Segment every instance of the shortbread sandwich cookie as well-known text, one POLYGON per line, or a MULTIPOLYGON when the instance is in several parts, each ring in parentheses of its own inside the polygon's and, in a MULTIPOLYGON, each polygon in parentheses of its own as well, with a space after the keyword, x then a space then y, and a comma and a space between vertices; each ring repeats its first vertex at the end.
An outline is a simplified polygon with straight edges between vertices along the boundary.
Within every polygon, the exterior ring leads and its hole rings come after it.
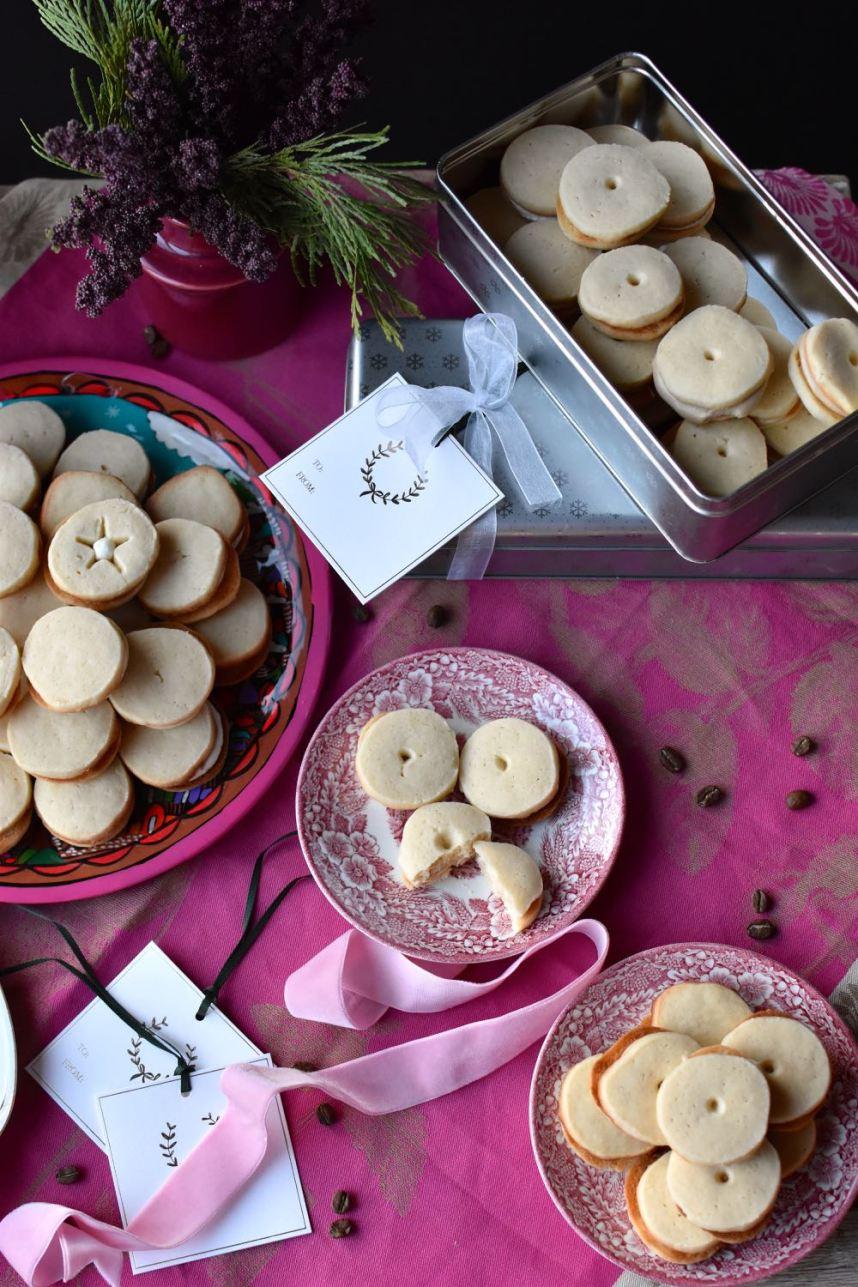
POLYGON ((54 472, 56 477, 70 471, 104 473, 118 479, 126 485, 139 500, 146 494, 151 477, 151 469, 145 449, 131 435, 100 429, 82 433, 69 443, 58 459, 54 472))
POLYGON ((778 1153, 781 1162, 782 1178, 789 1176, 803 1167, 815 1151, 817 1139, 817 1131, 814 1119, 811 1119, 797 1130, 780 1130, 773 1128, 769 1130, 768 1139, 778 1153))
POLYGON ((0 442, 10 443, 18 447, 28 455, 41 477, 45 477, 54 467, 65 442, 65 427, 59 415, 45 403, 29 398, 19 398, 0 405, 0 442))
POLYGON ((816 1112, 828 1094, 832 1075, 830 1062, 824 1046, 814 1032, 799 1021, 775 1011, 759 1011, 724 1036, 723 1044, 756 1063, 768 1081, 771 1094, 770 1123, 782 1127, 816 1112))
POLYGON ((215 724, 215 741, 209 754, 200 766, 194 777, 187 783, 176 789, 191 790, 204 786, 211 785, 223 770, 229 749, 228 723, 222 712, 212 706, 212 713, 215 724))
POLYGON ((404 708, 373 717, 363 728, 359 736, 354 768, 362 787, 370 797, 393 809, 412 809, 441 800, 450 794, 455 787, 459 769, 459 753, 455 735, 444 719, 433 710, 418 708, 404 708))
POLYGON ((793 346, 788 339, 769 327, 758 327, 770 350, 772 361, 772 370, 761 395, 754 404, 752 417, 762 430, 767 424, 783 424, 804 409, 792 382, 789 372, 789 361, 793 346))
POLYGON ((657 1119, 656 1101, 659 1088, 670 1072, 699 1047, 693 1038, 681 1033, 663 1032, 645 1023, 625 1034, 597 1059, 592 1071, 592 1081, 594 1094, 601 1108, 620 1128, 652 1145, 664 1145, 666 1140, 657 1119))
POLYGON ((651 384, 653 363, 658 341, 631 341, 615 339, 596 327, 583 313, 571 329, 572 336, 609 381, 622 393, 646 388, 651 384))
POLYGON ((706 305, 685 316, 661 340, 654 360, 653 377, 658 394, 681 416, 701 424, 715 420, 747 417, 761 394, 772 368, 770 349, 757 328, 733 311, 718 305, 706 305))
POLYGON ((462 750, 459 777, 460 789, 468 801, 495 819, 524 819, 538 812, 557 795, 560 779, 559 756, 553 740, 533 723, 517 718, 505 718, 487 722, 476 729, 467 740, 462 750))
POLYGON ((65 520, 56 531, 49 545, 47 562, 49 583, 56 594, 69 602, 104 609, 117 607, 134 596, 151 571, 158 554, 158 534, 148 515, 138 506, 118 497, 89 503, 65 520))
POLYGON ((807 380, 803 368, 799 341, 794 346, 790 354, 788 365, 788 371, 795 390, 799 397, 806 411, 815 419, 821 422, 824 427, 828 428, 837 423, 842 417, 821 401, 816 395, 807 380))
POLYGON ((8 630, 21 649, 33 625, 40 617, 62 605, 62 601, 50 589, 41 573, 37 573, 27 585, 14 593, 0 599, 0 626, 8 630))
POLYGON ((684 303, 684 289, 679 270, 665 254, 651 247, 635 245, 609 251, 597 257, 584 271, 579 288, 579 303, 582 312, 597 329, 618 340, 648 342, 660 338, 680 318, 684 303))
POLYGON ((513 934, 522 933, 536 920, 542 907, 543 893, 543 879, 538 864, 528 852, 514 844, 495 842, 486 839, 475 843, 474 848, 480 868, 493 894, 501 900, 509 917, 513 934))
POLYGON ((8 630, 0 626, 0 715, 5 714, 17 701, 20 693, 22 674, 20 651, 17 643, 8 630))
POLYGON ((528 221, 511 204, 500 187, 481 189, 474 193, 465 202, 467 209, 494 243, 503 249, 509 238, 528 221))
POLYGON ((36 779, 33 794, 35 808, 44 825, 53 836, 74 847, 90 848, 113 839, 123 831, 132 813, 134 802, 133 783, 121 760, 117 756, 105 770, 90 777, 75 781, 59 781, 36 779))
POLYGON ((573 242, 562 232, 556 219, 541 219, 526 224, 511 236, 505 246, 506 255, 542 299, 561 315, 569 312, 575 303, 582 274, 598 253, 573 242))
POLYGON ((475 857, 475 842, 488 840, 491 834, 491 823, 486 814, 466 803, 443 801, 421 806, 410 815, 403 829, 398 858, 400 870, 404 884, 410 889, 416 889, 445 877, 450 871, 475 857))
POLYGON ((108 767, 119 748, 119 721, 108 701, 79 712, 59 713, 42 706, 27 696, 12 712, 9 718, 7 733, 11 753, 18 764, 34 777, 61 781, 83 779, 108 767))
POLYGON ((124 634, 109 618, 89 608, 62 606, 40 618, 29 632, 22 653, 23 667, 35 699, 52 710, 60 712, 81 711, 101 703, 122 682, 128 658, 128 649, 124 634))
POLYGON ((30 825, 32 809, 32 782, 28 774, 16 764, 9 754, 0 754, 0 854, 4 854, 22 839, 30 825))
POLYGON ((141 603, 153 616, 177 619, 193 612, 211 600, 223 577, 227 561, 227 546, 223 537, 214 529, 194 520, 171 518, 155 524, 159 545, 158 556, 138 595, 141 603))
POLYGON ((659 221, 659 229, 669 232, 686 230, 704 225, 714 212, 715 194, 712 179, 705 162, 695 150, 681 142, 663 140, 649 143, 640 154, 657 169, 669 186, 670 200, 659 221))
POLYGON ((770 1106, 770 1093, 765 1077, 753 1062, 722 1046, 708 1046, 695 1051, 668 1074, 657 1093, 656 1106, 657 1122, 670 1148, 689 1161, 705 1165, 734 1162, 753 1153, 766 1136, 770 1106))
POLYGON ((720 1044, 723 1037, 752 1013, 751 1008, 735 991, 719 983, 690 981, 674 984, 663 991, 654 1000, 651 1013, 651 1022, 655 1027, 688 1034, 703 1047, 720 1044))
POLYGON ((202 638, 214 658, 216 669, 216 685, 239 682, 255 672, 268 654, 272 635, 271 617, 266 599, 257 586, 247 579, 242 579, 236 597, 228 606, 194 625, 195 632, 202 638))
POLYGON ((801 370, 803 377, 816 399, 839 419, 858 410, 858 324, 848 318, 834 318, 815 325, 803 334, 798 343, 801 370))
POLYGON ((147 785, 164 790, 177 790, 191 783, 206 767, 214 751, 216 760, 220 753, 223 740, 221 726, 212 704, 207 701, 195 717, 174 728, 156 729, 128 723, 123 723, 120 749, 119 753, 125 766, 134 776, 147 785))
POLYGON ((625 1199, 630 1220, 635 1231, 647 1247, 662 1259, 675 1263, 690 1264, 706 1259, 718 1249, 720 1242, 717 1237, 692 1222, 679 1208, 671 1196, 667 1186, 667 1175, 670 1153, 663 1153, 654 1159, 648 1157, 636 1160, 627 1173, 625 1179, 625 1199))
POLYGON ((752 419, 746 418, 731 421, 702 425, 684 419, 677 428, 668 449, 673 457, 700 490, 710 496, 724 496, 729 495, 765 470, 768 463, 765 437, 752 419))
POLYGON ((589 135, 576 127, 558 124, 539 125, 524 132, 511 142, 505 151, 500 164, 500 180, 501 188, 513 206, 529 219, 554 215, 561 175, 567 163, 581 151, 593 147, 594 143, 589 135))
POLYGON ((747 296, 747 271, 741 260, 726 247, 708 237, 688 236, 665 246, 664 252, 676 265, 684 282, 686 311, 690 312, 705 305, 717 304, 735 311, 740 310, 747 296))
POLYGON ((0 441, 0 500, 26 511, 31 509, 38 498, 40 490, 40 476, 29 456, 19 447, 13 444, 0 441))
POLYGON ((591 1082, 592 1068, 598 1056, 591 1056, 572 1066, 565 1075, 561 1084, 558 1099, 558 1113, 565 1140, 571 1149, 587 1163, 602 1169, 623 1170, 638 1158, 651 1152, 651 1146, 617 1127, 599 1106, 593 1095, 591 1082))
POLYGON ((807 412, 803 407, 785 423, 770 423, 761 425, 761 429, 770 448, 784 457, 814 439, 831 426, 807 412))
POLYGON ((38 529, 32 519, 20 509, 6 501, 0 501, 0 599, 13 594, 32 581, 38 569, 41 552, 41 537, 38 529))
POLYGON ((777 323, 775 318, 768 308, 755 298, 749 296, 738 311, 740 316, 760 327, 768 327, 777 331, 777 323))
POLYGON ((137 498, 125 483, 109 474, 83 471, 69 471, 54 477, 43 498, 38 523, 46 540, 50 540, 63 522, 85 506, 95 502, 110 499, 120 499, 137 506, 137 498))
POLYGON ((670 1196, 688 1218, 699 1226, 716 1234, 740 1233, 751 1229, 767 1216, 776 1201, 781 1179, 781 1165, 776 1149, 766 1140, 747 1158, 726 1165, 704 1166, 687 1161, 674 1152, 668 1153, 667 1186, 670 1196))
POLYGON ((218 470, 209 466, 198 466, 176 474, 148 497, 145 507, 155 523, 174 518, 189 519, 213 528, 220 533, 229 544, 235 547, 240 540, 247 518, 245 508, 225 476, 218 470))
POLYGON ((198 637, 182 627, 156 626, 133 632, 127 636, 129 654, 126 672, 122 682, 110 695, 111 704, 123 720, 151 728, 171 728, 192 719, 203 707, 214 685, 215 670, 212 656, 198 637))
POLYGON ((597 144, 613 144, 636 148, 640 148, 648 144, 649 140, 643 133, 633 127, 618 123, 614 124, 606 124, 588 127, 587 132, 597 144))
POLYGON ((667 182, 644 154, 646 150, 610 144, 595 144, 574 157, 562 171, 556 201, 556 212, 560 226, 566 235, 580 244, 596 249, 610 249, 632 242, 661 219, 670 202, 670 189, 667 182))
MULTIPOLYGON (((231 606, 239 594, 242 580, 239 559, 236 549, 224 542, 225 554, 225 562, 223 574, 212 596, 195 610, 182 613, 180 617, 171 617, 164 619, 178 620, 185 624, 194 626, 222 612, 231 606)), ((140 594, 145 594, 145 585, 140 594)))

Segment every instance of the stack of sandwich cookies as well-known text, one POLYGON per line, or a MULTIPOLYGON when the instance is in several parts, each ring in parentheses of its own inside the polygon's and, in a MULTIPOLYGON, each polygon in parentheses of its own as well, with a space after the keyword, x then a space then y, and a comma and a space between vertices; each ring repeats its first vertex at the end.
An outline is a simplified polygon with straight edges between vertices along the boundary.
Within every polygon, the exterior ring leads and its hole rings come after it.
POLYGON ((652 247, 635 245, 612 250, 597 257, 583 272, 579 289, 579 301, 582 313, 596 329, 617 340, 649 343, 664 335, 681 316, 684 304, 684 287, 679 271, 668 257, 652 247))
POLYGON ((851 320, 837 318, 817 324, 804 333, 792 350, 789 361, 789 373, 796 390, 807 412, 830 426, 858 409, 858 324, 851 320))
POLYGON ((169 518, 154 525, 158 538, 158 556, 138 595, 142 605, 153 617, 190 624, 211 616, 229 606, 238 594, 241 579, 237 554, 218 531, 197 521, 183 518, 169 518))
POLYGON ((561 229, 572 241, 592 249, 607 250, 633 243, 658 222, 668 209, 671 195, 669 184, 644 154, 645 150, 613 144, 596 144, 581 151, 568 162, 561 174, 556 196, 556 213, 561 229))
POLYGON ((109 498, 87 504, 64 520, 54 533, 48 548, 46 577, 53 592, 67 603, 91 607, 102 612, 121 605, 136 595, 155 565, 159 548, 158 533, 148 516, 138 505, 119 498, 109 498))
POLYGON ((768 460, 765 437, 753 419, 744 418, 738 420, 702 425, 690 420, 682 420, 665 442, 673 457, 700 489, 709 496, 727 496, 760 474, 767 468, 768 460))
POLYGON ((174 518, 189 519, 212 527, 239 553, 246 543, 249 533, 249 520, 246 510, 228 482, 219 471, 209 466, 198 466, 175 475, 154 492, 146 501, 146 509, 155 523, 174 518))
POLYGON ((205 784, 217 776, 224 762, 227 747, 222 717, 208 700, 197 714, 183 724, 167 728, 154 728, 132 723, 123 723, 119 754, 127 769, 139 780, 150 786, 164 790, 188 790, 205 784))
POLYGON ((528 220, 554 215, 562 175, 568 162, 583 150, 594 147, 593 139, 583 131, 571 126, 550 124, 536 127, 525 132, 512 141, 504 153, 500 168, 500 184, 505 195, 515 210, 528 220))
POLYGON ((661 340, 654 360, 653 375, 657 392, 679 415, 698 424, 748 416, 761 396, 773 366, 770 349, 759 330, 731 309, 712 304, 699 308, 681 319, 661 340))
POLYGON ((697 235, 711 218, 715 207, 715 194, 712 179, 707 166, 698 153, 684 143, 671 141, 649 142, 640 154, 655 167, 669 187, 670 201, 654 229, 655 234, 663 236, 665 241, 697 235))
POLYGON ((236 597, 227 606, 207 617, 194 623, 194 629, 212 654, 216 668, 215 687, 221 687, 241 683, 257 671, 268 655, 272 634, 271 619, 266 600, 258 588, 247 579, 241 578, 236 597))

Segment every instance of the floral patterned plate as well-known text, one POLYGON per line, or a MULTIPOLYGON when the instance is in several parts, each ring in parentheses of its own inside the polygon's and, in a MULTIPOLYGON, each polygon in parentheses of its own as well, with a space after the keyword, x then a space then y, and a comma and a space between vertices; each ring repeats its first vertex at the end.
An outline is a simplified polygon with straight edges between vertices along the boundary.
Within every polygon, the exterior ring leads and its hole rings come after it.
POLYGON ((392 661, 358 682, 328 712, 307 748, 299 779, 296 808, 301 845, 311 871, 324 894, 349 922, 370 936, 418 959, 458 965, 506 958, 562 932, 584 911, 606 878, 618 848, 624 815, 624 794, 617 757, 602 725, 584 701, 560 680, 531 662, 497 652, 470 647, 419 653, 392 661), (503 906, 472 862, 429 889, 409 891, 398 876, 397 848, 408 813, 390 810, 367 797, 357 779, 353 765, 359 731, 372 715, 408 706, 433 708, 451 723, 461 741, 482 722, 511 715, 533 721, 551 734, 570 768, 560 805, 551 817, 535 825, 516 824, 505 830, 502 837, 526 848, 541 865, 546 891, 540 916, 526 932, 514 935, 503 906))
POLYGON ((614 965, 593 982, 549 1032, 537 1062, 530 1095, 531 1134, 537 1164, 550 1195, 570 1225, 588 1244, 617 1265, 664 1284, 716 1284, 727 1287, 759 1281, 803 1258, 830 1234, 848 1210, 858 1187, 858 1052, 853 1036, 826 1000, 798 976, 775 962, 744 949, 710 944, 677 944, 648 950, 614 965), (682 980, 718 981, 738 991, 750 1006, 782 1010, 812 1027, 827 1048, 834 1074, 831 1093, 818 1121, 818 1148, 808 1165, 785 1181, 770 1221, 759 1236, 743 1244, 725 1247, 708 1260, 686 1266, 659 1260, 640 1242, 627 1217, 621 1173, 588 1166, 565 1145, 557 1115, 558 1091, 563 1075, 576 1061, 601 1051, 649 1013, 654 996, 669 985, 682 980))

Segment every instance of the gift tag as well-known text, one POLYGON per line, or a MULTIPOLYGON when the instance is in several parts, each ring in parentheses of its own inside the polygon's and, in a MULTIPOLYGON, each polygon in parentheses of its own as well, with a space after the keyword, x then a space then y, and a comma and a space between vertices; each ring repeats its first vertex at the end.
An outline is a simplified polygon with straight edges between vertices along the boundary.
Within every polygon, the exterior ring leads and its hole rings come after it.
POLYGON ((503 493, 450 434, 432 451, 427 467, 418 472, 396 427, 379 409, 379 399, 389 387, 408 383, 397 373, 359 404, 261 476, 264 482, 362 603, 368 602, 503 499, 503 493))

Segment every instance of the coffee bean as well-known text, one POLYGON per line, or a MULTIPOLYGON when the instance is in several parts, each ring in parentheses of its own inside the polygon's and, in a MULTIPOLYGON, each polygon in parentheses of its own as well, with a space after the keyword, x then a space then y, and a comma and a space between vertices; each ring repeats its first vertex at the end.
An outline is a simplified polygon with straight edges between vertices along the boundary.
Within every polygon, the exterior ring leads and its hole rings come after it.
POLYGON ((436 629, 445 626, 449 619, 449 614, 448 610, 444 605, 438 604, 434 604, 428 609, 426 617, 427 623, 430 628, 436 629))
POLYGON ((317 1106, 316 1111, 316 1116, 320 1123, 326 1126, 332 1125, 336 1120, 336 1114, 334 1109, 330 1103, 324 1102, 317 1106))
POLYGON ((348 1236, 353 1232, 354 1227, 353 1222, 348 1219, 338 1219, 331 1223, 329 1230, 330 1235, 334 1238, 340 1238, 348 1236))
POLYGON ((716 785, 709 785, 702 788, 696 793, 695 800, 698 805, 705 808, 716 805, 722 800, 724 794, 721 788, 716 785))
POLYGON ((813 795, 808 791, 801 789, 789 791, 786 797, 786 805, 791 810, 800 810, 805 808, 812 804, 814 799, 813 795))
POLYGON ((77 1182, 81 1177, 82 1173, 78 1167, 74 1165, 68 1165, 57 1170, 55 1177, 60 1184, 68 1185, 77 1182))
POLYGON ((686 762, 683 756, 674 748, 669 746, 665 746, 660 749, 659 754, 660 761, 663 767, 672 774, 678 774, 682 773, 686 766, 686 762))
POLYGON ((338 1214, 343 1214, 349 1210, 351 1206, 351 1196, 346 1190, 338 1190, 334 1195, 332 1201, 332 1208, 338 1214))
POLYGON ((774 936, 776 932, 776 928, 770 920, 765 919, 752 922, 747 926, 747 932, 750 937, 757 940, 766 940, 774 936))
POLYGON ((368 607, 356 601, 352 606, 351 610, 353 619, 359 623, 365 623, 372 619, 372 614, 368 607))
POLYGON ((792 753, 800 758, 809 755, 816 749, 816 745, 812 739, 806 735, 801 735, 792 745, 792 753))
POLYGON ((761 888, 754 891, 752 898, 752 903, 754 911, 758 913, 763 913, 769 908, 769 899, 767 894, 761 888))

